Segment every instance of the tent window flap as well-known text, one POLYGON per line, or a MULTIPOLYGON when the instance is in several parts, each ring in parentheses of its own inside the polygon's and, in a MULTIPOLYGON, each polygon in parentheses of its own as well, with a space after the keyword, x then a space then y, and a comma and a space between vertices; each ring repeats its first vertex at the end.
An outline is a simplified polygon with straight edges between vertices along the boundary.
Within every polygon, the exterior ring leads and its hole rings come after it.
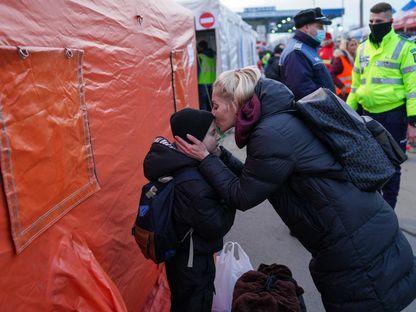
POLYGON ((96 176, 86 106, 84 100, 84 91, 82 67, 83 63, 83 51, 75 49, 34 48, 36 47, 20 48, 2 46, 0 50, 0 121, 1 133, 0 160, 4 191, 6 196, 13 240, 18 254, 41 234, 73 208, 100 189, 96 176))

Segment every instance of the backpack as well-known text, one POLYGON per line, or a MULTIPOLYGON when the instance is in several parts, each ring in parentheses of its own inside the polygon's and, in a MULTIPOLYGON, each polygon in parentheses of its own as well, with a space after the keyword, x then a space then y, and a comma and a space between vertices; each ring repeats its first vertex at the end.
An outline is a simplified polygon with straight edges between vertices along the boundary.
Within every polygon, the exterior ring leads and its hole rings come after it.
POLYGON ((172 176, 159 178, 158 181, 151 181, 142 187, 137 217, 132 230, 132 234, 144 256, 157 264, 164 262, 175 255, 177 247, 181 243, 190 235, 190 246, 188 267, 193 267, 193 242, 192 237, 193 229, 191 228, 183 238, 179 241, 173 227, 172 220, 172 215, 174 207, 174 197, 175 185, 188 181, 202 179, 197 170, 186 170, 172 176))
POLYGON ((323 143, 327 145, 344 168, 343 174, 346 180, 351 181, 361 190, 370 192, 380 190, 383 186, 396 172, 396 168, 408 158, 389 132, 379 123, 370 117, 358 115, 351 107, 329 90, 321 88, 295 103, 296 111, 311 130, 323 143))

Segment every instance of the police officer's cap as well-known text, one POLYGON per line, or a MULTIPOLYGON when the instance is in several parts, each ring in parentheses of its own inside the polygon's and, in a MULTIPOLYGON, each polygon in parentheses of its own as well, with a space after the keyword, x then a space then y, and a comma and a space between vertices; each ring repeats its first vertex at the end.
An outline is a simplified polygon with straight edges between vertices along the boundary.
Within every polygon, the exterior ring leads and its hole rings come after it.
POLYGON ((327 18, 327 17, 322 14, 321 8, 317 7, 317 8, 303 10, 297 13, 294 17, 295 26, 296 28, 300 28, 304 26, 305 25, 317 22, 325 25, 329 25, 333 23, 327 18))

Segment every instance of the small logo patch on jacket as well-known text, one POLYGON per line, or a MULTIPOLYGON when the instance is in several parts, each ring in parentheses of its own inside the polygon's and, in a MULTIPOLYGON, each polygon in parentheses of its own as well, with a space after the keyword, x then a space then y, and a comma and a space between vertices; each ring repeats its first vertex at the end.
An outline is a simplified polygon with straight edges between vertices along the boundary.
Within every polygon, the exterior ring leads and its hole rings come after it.
POLYGON ((175 146, 166 139, 163 137, 156 137, 156 140, 155 138, 154 143, 158 143, 170 148, 175 149, 176 149, 175 146))

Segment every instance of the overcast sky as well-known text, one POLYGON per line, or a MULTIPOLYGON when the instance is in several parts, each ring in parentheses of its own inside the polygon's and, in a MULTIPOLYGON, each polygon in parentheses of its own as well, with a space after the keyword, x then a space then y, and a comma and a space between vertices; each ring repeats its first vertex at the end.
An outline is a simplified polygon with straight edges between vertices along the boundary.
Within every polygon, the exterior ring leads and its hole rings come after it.
MULTIPOLYGON (((349 27, 352 25, 359 25, 359 0, 295 0, 297 1, 291 0, 220 0, 223 4, 232 10, 238 12, 243 11, 244 8, 248 7, 275 6, 278 10, 297 9, 304 9, 309 7, 318 6, 322 8, 341 8, 343 3, 345 8, 344 25, 345 27, 349 27)), ((371 6, 382 1, 378 0, 364 0, 364 23, 368 24, 368 13, 371 6)), ((411 0, 393 0, 389 1, 383 0, 388 2, 399 12, 404 5, 411 0)))

